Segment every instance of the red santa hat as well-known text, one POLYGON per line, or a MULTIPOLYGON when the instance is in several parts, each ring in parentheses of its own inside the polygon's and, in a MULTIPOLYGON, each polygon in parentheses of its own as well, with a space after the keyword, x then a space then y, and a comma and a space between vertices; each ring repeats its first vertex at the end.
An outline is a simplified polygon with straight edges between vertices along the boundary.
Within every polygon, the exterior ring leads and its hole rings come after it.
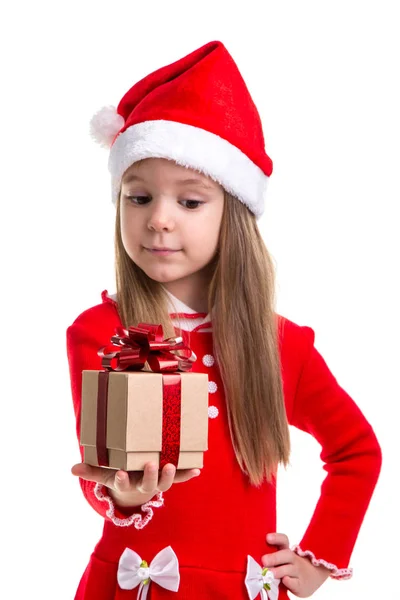
POLYGON ((209 176, 242 202, 259 218, 264 211, 267 183, 272 171, 272 161, 266 153, 260 116, 236 64, 227 50, 221 42, 214 40, 173 63, 158 69, 133 85, 120 101, 117 108, 105 107, 95 114, 91 121, 91 132, 96 141, 110 148, 109 167, 112 179, 112 199, 114 204, 120 192, 121 180, 126 169, 139 160, 152 157, 166 158, 209 176))

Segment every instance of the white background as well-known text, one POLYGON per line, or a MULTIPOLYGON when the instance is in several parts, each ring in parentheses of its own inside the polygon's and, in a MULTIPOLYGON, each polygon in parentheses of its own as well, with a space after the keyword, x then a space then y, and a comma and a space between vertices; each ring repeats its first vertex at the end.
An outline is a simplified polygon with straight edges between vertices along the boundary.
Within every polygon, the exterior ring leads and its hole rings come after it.
MULTIPOLYGON (((1 137, 2 365, 2 443, 1 544, 5 559, 1 596, 10 600, 36 596, 44 600, 71 600, 91 552, 101 534, 102 520, 83 499, 77 479, 70 475, 70 467, 79 460, 65 346, 65 330, 82 310, 99 303, 102 289, 114 293, 113 252, 114 209, 110 201, 107 153, 88 138, 88 123, 93 113, 105 104, 116 104, 129 87, 152 70, 174 61, 214 38, 224 42, 241 70, 263 119, 267 149, 274 162, 266 211, 259 224, 277 266, 279 313, 316 331, 316 345, 340 383, 356 401, 375 429, 383 450, 384 462, 381 476, 352 555, 353 579, 343 582, 328 580, 313 597, 320 599, 394 598, 398 591, 398 495, 395 485, 398 474, 399 358, 399 241, 397 213, 399 200, 399 23, 396 1, 249 1, 233 6, 233 2, 73 2, 14 2, 1 5, 1 137)), ((302 432, 293 431, 292 466, 280 476, 278 499, 278 531, 287 533, 292 544, 300 540, 314 509, 323 476, 317 442, 302 432)))

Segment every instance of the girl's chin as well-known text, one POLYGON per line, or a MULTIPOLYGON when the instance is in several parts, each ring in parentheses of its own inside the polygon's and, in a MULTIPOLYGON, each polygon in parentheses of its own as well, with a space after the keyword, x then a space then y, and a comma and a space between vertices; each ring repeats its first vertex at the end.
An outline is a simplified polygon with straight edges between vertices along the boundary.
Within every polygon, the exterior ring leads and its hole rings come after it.
POLYGON ((156 269, 146 269, 141 267, 148 277, 157 282, 162 283, 167 283, 175 281, 185 276, 185 275, 176 274, 176 273, 161 272, 156 269))

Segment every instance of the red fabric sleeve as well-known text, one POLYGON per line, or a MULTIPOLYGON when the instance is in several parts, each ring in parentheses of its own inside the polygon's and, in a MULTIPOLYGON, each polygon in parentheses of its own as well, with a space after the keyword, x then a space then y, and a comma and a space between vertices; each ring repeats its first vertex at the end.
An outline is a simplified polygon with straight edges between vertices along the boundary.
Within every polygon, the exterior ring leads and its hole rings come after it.
POLYGON ((348 564, 361 526, 380 473, 382 460, 381 449, 373 429, 353 400, 339 384, 329 369, 325 361, 314 345, 315 334, 312 328, 303 325, 303 349, 305 359, 296 390, 290 424, 312 435, 322 447, 320 456, 327 474, 321 486, 321 494, 306 532, 297 547, 298 554, 316 558, 315 565, 318 561, 332 569, 331 577, 348 578, 348 564))
MULTIPOLYGON (((91 309, 81 314, 67 330, 66 336, 68 361, 70 374, 72 397, 76 421, 76 431, 79 443, 80 437, 80 427, 82 376, 82 370, 102 370, 101 359, 97 354, 97 350, 108 343, 115 330, 115 326, 121 325, 113 308, 108 304, 103 310, 101 319, 98 311, 91 309)), ((105 519, 121 526, 135 524, 136 529, 147 523, 153 512, 151 508, 146 510, 146 506, 144 511, 137 507, 130 509, 116 507, 109 495, 106 487, 103 486, 95 491, 96 483, 78 478, 85 498, 95 511, 105 519), (126 519, 133 516, 137 514, 137 518, 126 519)), ((163 500, 157 497, 158 503, 150 503, 150 506, 162 506, 163 500)), ((83 447, 79 445, 82 462, 83 460, 83 447)))

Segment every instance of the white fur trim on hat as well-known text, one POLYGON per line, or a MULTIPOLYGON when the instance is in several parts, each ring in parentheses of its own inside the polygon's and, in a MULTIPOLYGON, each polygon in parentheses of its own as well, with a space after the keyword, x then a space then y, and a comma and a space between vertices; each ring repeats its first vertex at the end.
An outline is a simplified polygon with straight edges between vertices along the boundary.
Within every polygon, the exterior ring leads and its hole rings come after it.
POLYGON ((219 183, 225 190, 238 198, 259 218, 264 210, 265 194, 269 177, 238 148, 226 140, 215 134, 200 128, 178 122, 161 120, 143 122, 130 127, 118 136, 110 150, 109 167, 112 178, 112 200, 115 205, 119 194, 123 174, 132 164, 143 159, 154 157, 169 159, 181 165, 201 172, 219 183))

